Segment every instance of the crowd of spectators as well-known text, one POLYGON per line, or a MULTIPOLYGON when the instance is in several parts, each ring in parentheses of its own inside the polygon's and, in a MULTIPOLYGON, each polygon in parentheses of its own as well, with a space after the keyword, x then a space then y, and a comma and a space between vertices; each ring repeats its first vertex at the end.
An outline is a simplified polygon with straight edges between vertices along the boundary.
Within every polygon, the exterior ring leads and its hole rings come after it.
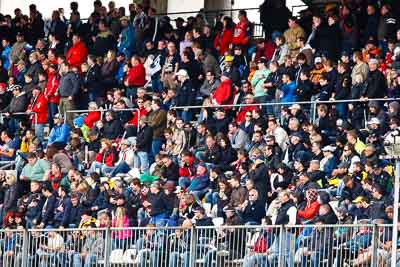
MULTIPOLYGON (((209 19, 203 11, 193 17, 171 19, 167 16, 158 16, 148 2, 130 5, 128 10, 117 8, 112 0, 107 6, 96 0, 93 12, 86 22, 81 19, 77 2, 72 2, 70 19, 57 9, 47 23, 33 3, 27 16, 17 8, 13 16, 0 14, 1 59, 0 64, 0 110, 2 114, 0 158, 2 163, 15 162, 15 175, 0 171, 0 223, 4 229, 45 229, 153 226, 182 226, 245 225, 348 224, 360 222, 391 223, 393 218, 393 162, 385 158, 384 140, 387 135, 400 127, 399 107, 400 85, 400 18, 391 4, 362 1, 346 1, 317 11, 308 9, 298 18, 292 17, 285 7, 261 6, 266 38, 253 38, 254 24, 248 20, 245 10, 238 11, 238 19, 223 15, 209 19), (268 20, 265 11, 280 14, 279 20, 268 20), (231 104, 248 104, 238 107, 219 106, 231 104), (357 100, 348 103, 335 100, 357 100), (310 104, 295 104, 296 100, 310 104), (75 110, 88 110, 81 114, 75 110)), ((61 251, 67 238, 52 232, 47 236, 49 245, 36 252, 36 257, 89 266, 102 252, 102 240, 92 231, 86 231, 83 237, 67 236, 82 240, 83 252, 62 257, 56 251, 61 251)), ((116 247, 125 249, 134 243, 139 251, 141 265, 156 258, 163 236, 150 228, 142 238, 126 231, 111 236, 119 241, 116 247)), ((267 232, 258 239, 251 255, 231 251, 231 255, 244 259, 245 266, 261 265, 272 257, 278 238, 267 232)), ((315 266, 325 259, 331 237, 316 228, 296 236, 296 244, 306 237, 312 240, 326 239, 326 243, 320 246, 310 241, 307 251, 298 251, 301 257, 309 257, 315 266)), ((182 258, 185 267, 190 234, 179 231, 175 248, 177 254, 169 258, 170 267, 182 258)), ((368 237, 353 242, 367 254, 372 241, 368 229, 360 234, 368 237)), ((228 231, 223 236, 233 249, 245 242, 228 231)), ((391 242, 385 235, 379 257, 384 263, 391 242)), ((205 264, 213 266, 214 250, 204 250, 205 264)), ((11 251, 18 243, 10 233, 4 240, 11 251)), ((354 265, 367 263, 372 256, 356 257, 354 265)))

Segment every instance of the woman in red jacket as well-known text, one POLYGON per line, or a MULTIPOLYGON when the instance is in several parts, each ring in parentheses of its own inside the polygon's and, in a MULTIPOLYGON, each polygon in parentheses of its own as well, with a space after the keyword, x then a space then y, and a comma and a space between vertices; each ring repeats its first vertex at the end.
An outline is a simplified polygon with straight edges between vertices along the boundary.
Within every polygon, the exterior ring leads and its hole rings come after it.
POLYGON ((96 156, 95 160, 92 164, 89 171, 89 174, 96 172, 100 174, 101 175, 107 175, 111 173, 114 169, 114 165, 118 160, 118 158, 117 153, 115 149, 112 145, 112 143, 109 139, 103 138, 101 141, 101 148, 99 152, 96 156))
POLYGON ((145 85, 146 81, 145 79, 146 75, 145 69, 138 56, 133 56, 131 59, 131 63, 132 67, 129 70, 125 79, 124 83, 127 88, 126 95, 128 98, 132 97, 137 94, 136 93, 138 87, 142 87, 145 85))
POLYGON ((229 49, 229 45, 231 44, 233 37, 234 29, 235 25, 230 17, 225 17, 223 21, 223 27, 221 31, 217 33, 215 38, 214 41, 214 47, 218 52, 220 56, 224 56, 224 55, 229 49))
POLYGON ((318 200, 318 193, 316 189, 310 189, 306 191, 306 197, 307 203, 305 207, 301 210, 299 209, 297 214, 298 218, 301 222, 308 221, 312 219, 317 215, 320 205, 319 201, 318 200))
POLYGON ((58 113, 58 106, 60 99, 59 95, 58 95, 57 91, 59 84, 59 77, 57 71, 57 65, 51 64, 50 64, 48 69, 47 76, 47 81, 46 86, 44 90, 44 96, 46 97, 48 104, 48 120, 50 128, 52 128, 54 123, 53 120, 54 115, 58 113))
POLYGON ((32 93, 32 98, 30 107, 28 107, 28 112, 32 112, 35 113, 32 117, 32 125, 34 125, 35 133, 38 139, 42 142, 44 141, 44 127, 48 120, 48 109, 47 100, 43 93, 41 93, 40 87, 37 86, 33 88, 32 93))

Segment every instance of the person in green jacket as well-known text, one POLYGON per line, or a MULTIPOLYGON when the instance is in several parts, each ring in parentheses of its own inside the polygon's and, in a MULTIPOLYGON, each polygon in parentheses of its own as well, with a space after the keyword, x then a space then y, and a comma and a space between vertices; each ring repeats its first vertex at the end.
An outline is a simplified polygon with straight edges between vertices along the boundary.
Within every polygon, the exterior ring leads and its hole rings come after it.
POLYGON ((267 60, 264 58, 260 58, 258 62, 257 63, 258 68, 253 77, 251 81, 252 87, 253 85, 254 90, 253 90, 256 102, 259 103, 265 102, 265 96, 267 95, 266 91, 264 87, 264 82, 267 78, 270 73, 270 71, 267 67, 267 60))
POLYGON ((38 181, 42 181, 46 171, 49 169, 49 162, 45 160, 38 158, 35 153, 29 152, 27 155, 28 164, 23 167, 20 177, 21 180, 33 181, 32 180, 38 181))

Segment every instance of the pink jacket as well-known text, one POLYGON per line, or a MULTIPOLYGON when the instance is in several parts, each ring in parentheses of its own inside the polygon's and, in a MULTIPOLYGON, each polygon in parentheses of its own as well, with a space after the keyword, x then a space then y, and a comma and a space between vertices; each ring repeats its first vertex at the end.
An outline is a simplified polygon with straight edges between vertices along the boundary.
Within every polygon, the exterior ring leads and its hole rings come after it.
MULTIPOLYGON (((112 230, 112 238, 121 239, 126 239, 131 237, 132 236, 132 232, 133 231, 124 229, 125 230, 112 230)), ((127 216, 125 215, 123 219, 123 228, 128 228, 129 226, 129 220, 127 216)), ((112 227, 117 227, 116 220, 114 217, 112 220, 112 227)))

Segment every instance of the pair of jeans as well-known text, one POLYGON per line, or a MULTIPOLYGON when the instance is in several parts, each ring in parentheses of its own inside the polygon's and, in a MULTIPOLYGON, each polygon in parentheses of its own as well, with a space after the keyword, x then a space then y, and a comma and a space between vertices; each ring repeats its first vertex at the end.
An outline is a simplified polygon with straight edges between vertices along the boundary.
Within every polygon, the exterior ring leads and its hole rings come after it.
POLYGON ((165 226, 165 224, 167 220, 167 216, 166 212, 165 212, 158 214, 151 217, 150 220, 150 224, 153 224, 157 226, 165 226))
POLYGON ((40 140, 41 143, 43 143, 44 139, 44 126, 45 126, 44 124, 40 124, 38 123, 37 125, 36 123, 34 128, 36 137, 40 140))
POLYGON ((129 172, 131 169, 128 164, 124 161, 121 161, 114 169, 110 174, 111 177, 113 177, 118 174, 121 173, 125 174, 129 172))
POLYGON ((136 151, 134 154, 134 167, 137 168, 143 173, 147 172, 149 168, 149 160, 148 153, 143 151, 136 151))
POLYGON ((116 167, 109 167, 102 163, 94 161, 91 166, 89 170, 89 174, 96 172, 100 174, 101 175, 110 175, 115 168, 116 167))
POLYGON ((52 128, 53 128, 54 124, 53 118, 55 117, 53 116, 59 112, 58 109, 58 105, 55 103, 48 103, 48 117, 49 127, 52 128))
POLYGON ((155 75, 151 77, 151 81, 153 92, 157 93, 161 93, 163 91, 163 87, 161 82, 160 79, 160 75, 158 74, 159 75, 155 75))
POLYGON ((162 142, 160 138, 153 138, 152 145, 152 156, 153 158, 160 152, 161 148, 162 142))
POLYGON ((146 242, 143 238, 139 238, 136 243, 136 247, 138 251, 139 265, 141 267, 150 267, 148 266, 154 267, 158 266, 157 263, 158 263, 159 255, 160 254, 158 250, 152 250, 145 247, 146 242), (150 262, 150 264, 147 264, 148 258, 150 262))
POLYGON ((206 203, 210 203, 212 205, 216 205, 218 203, 219 197, 219 193, 217 192, 210 192, 206 193, 205 197, 205 201, 206 203))
POLYGON ((257 253, 257 254, 246 256, 244 259, 243 267, 264 266, 265 267, 269 266, 268 265, 268 256, 265 254, 261 253, 257 253))
POLYGON ((189 111, 181 111, 177 112, 178 117, 182 118, 184 122, 190 122, 192 118, 192 114, 191 111, 187 110, 189 111))
MULTIPOLYGON (((97 256, 92 254, 87 254, 84 260, 84 267, 89 267, 96 263, 97 263, 97 256)), ((73 266, 76 267, 81 267, 81 258, 79 253, 77 253, 73 255, 73 266)))
POLYGON ((171 252, 168 266, 171 267, 175 267, 179 266, 188 267, 190 266, 190 259, 191 255, 189 251, 183 252, 182 253, 174 251, 175 252, 171 252), (182 261, 183 259, 183 263, 182 265, 182 261))
POLYGON ((191 180, 187 177, 180 177, 178 181, 178 185, 183 188, 185 189, 189 187, 191 183, 191 180))

